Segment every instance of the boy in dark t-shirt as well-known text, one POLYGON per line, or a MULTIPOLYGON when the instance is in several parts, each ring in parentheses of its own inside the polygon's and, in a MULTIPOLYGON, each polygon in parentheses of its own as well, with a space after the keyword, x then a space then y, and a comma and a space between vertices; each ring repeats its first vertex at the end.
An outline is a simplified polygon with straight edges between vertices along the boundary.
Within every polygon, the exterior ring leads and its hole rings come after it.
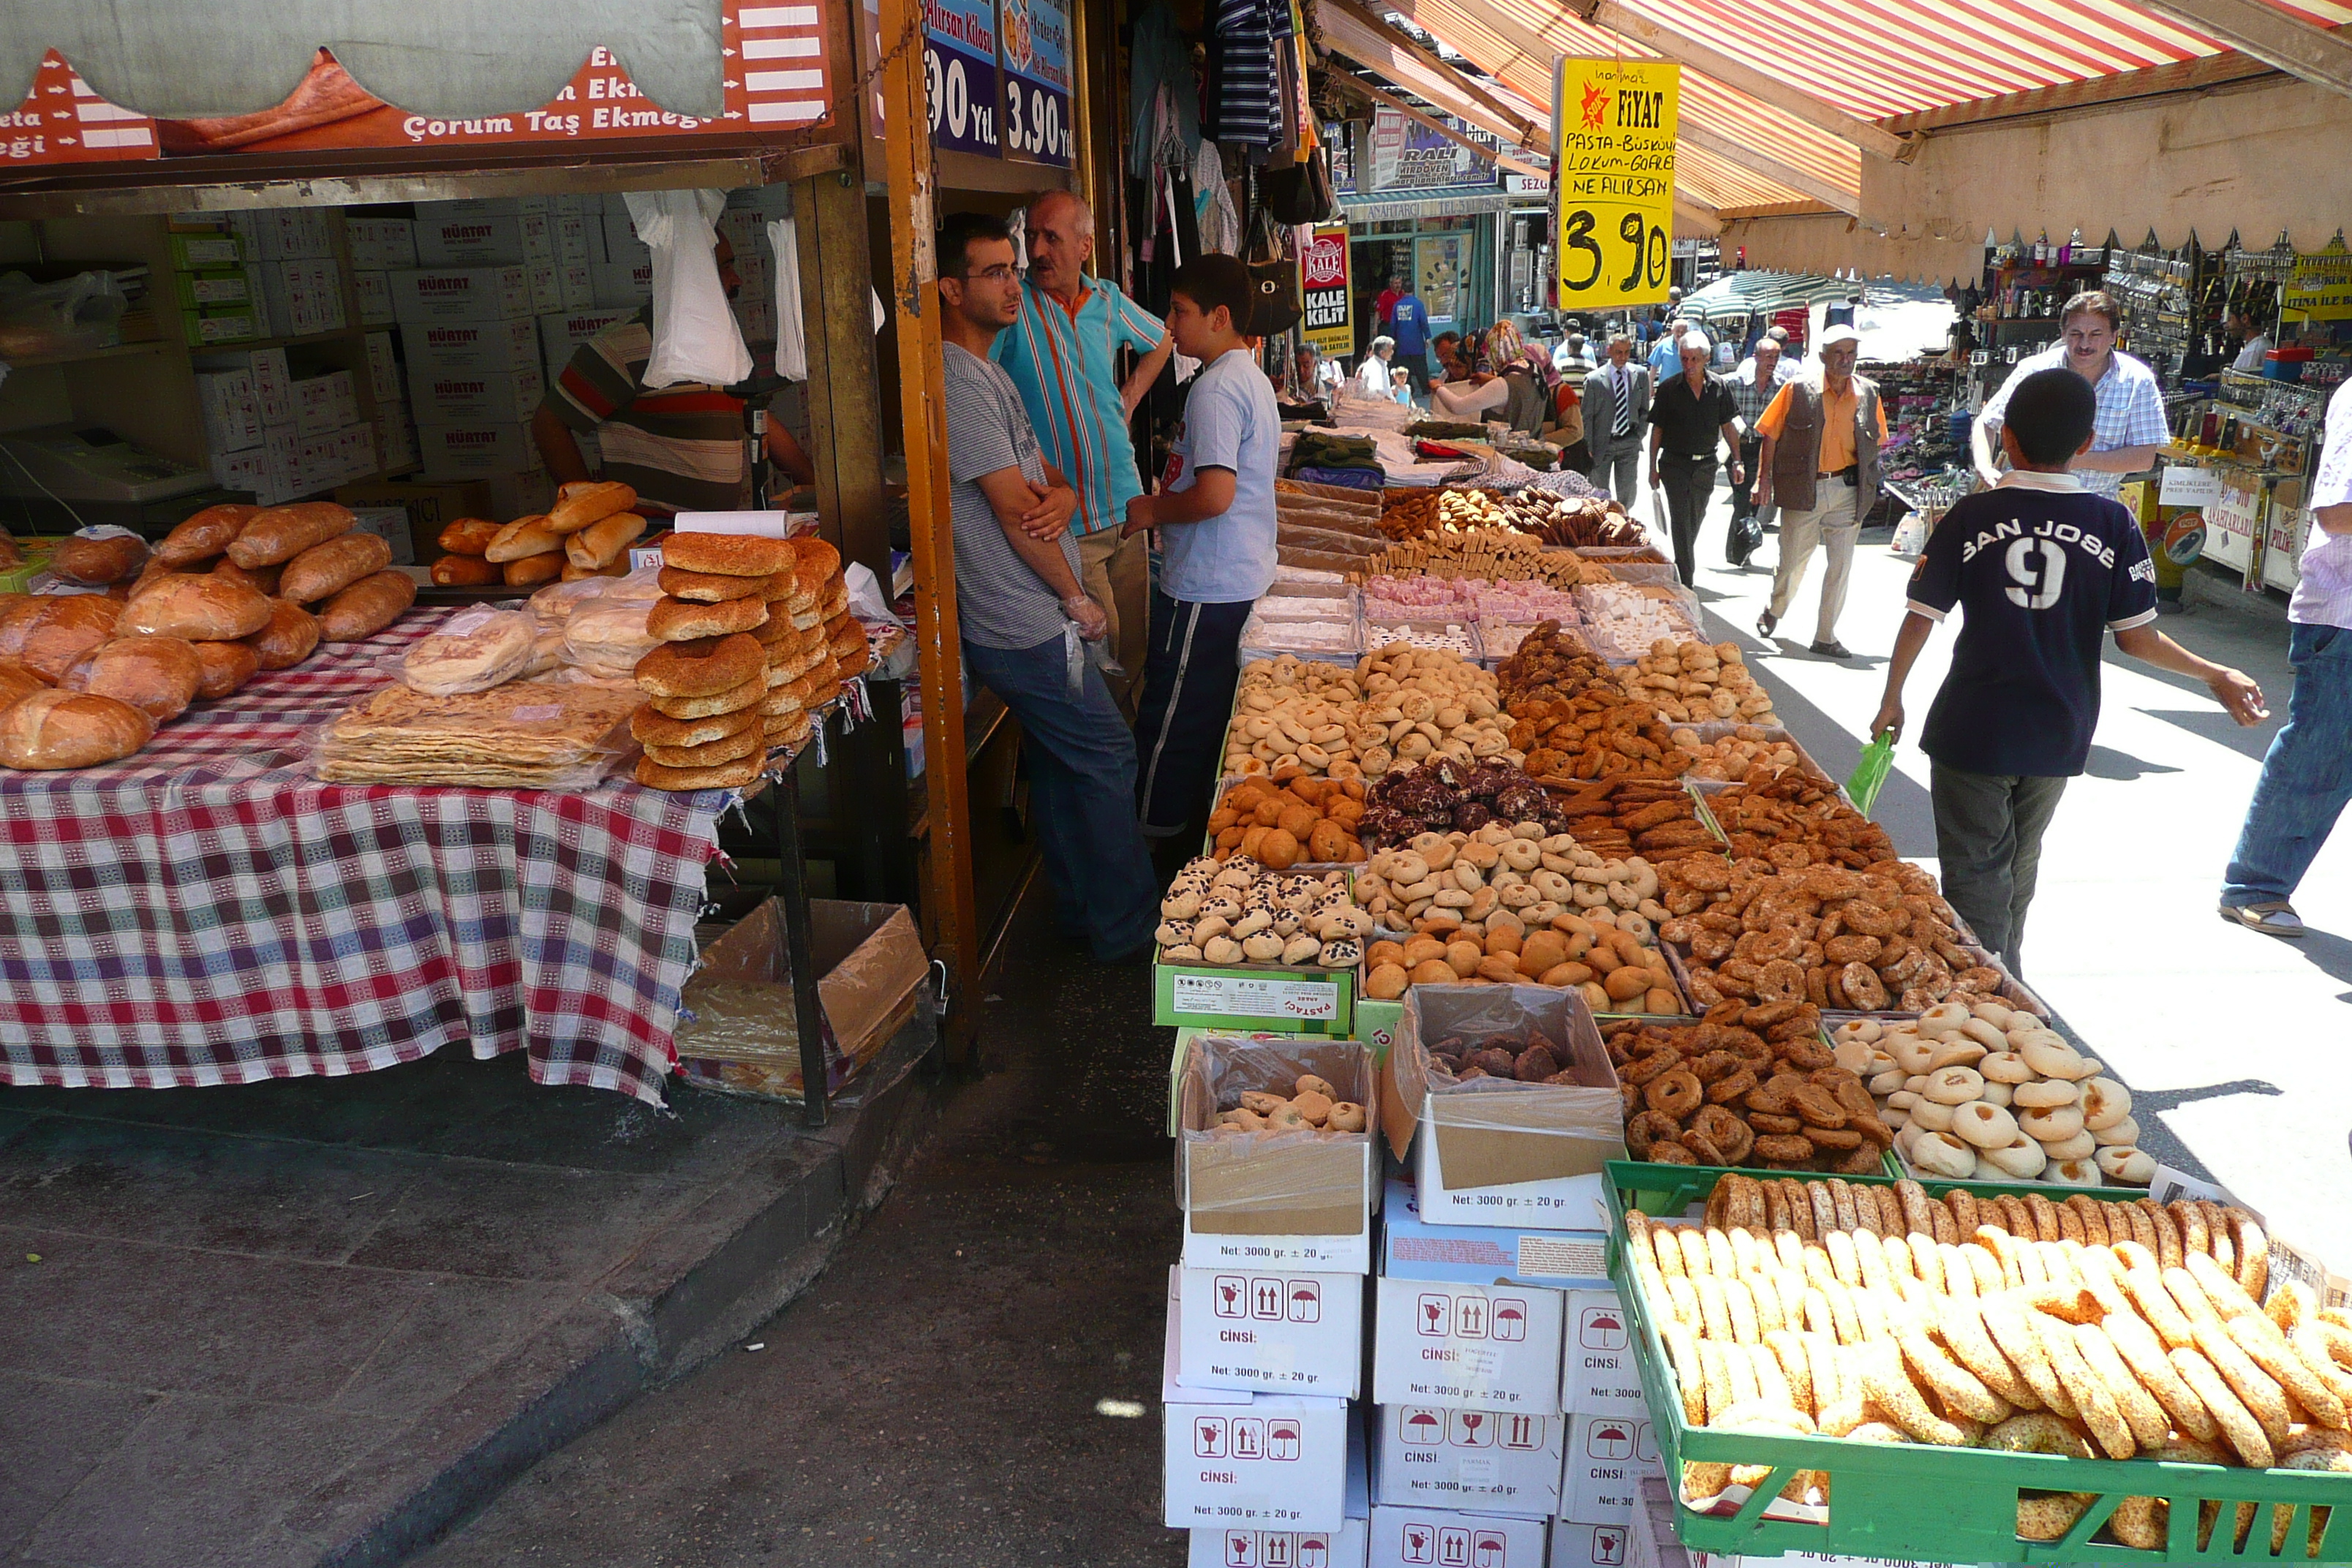
POLYGON ((2121 504, 2084 490, 2066 465, 2092 441, 2096 407, 2091 384, 2063 367, 2029 374, 2012 397, 2002 437, 2012 468, 1996 489, 1963 499, 1940 521, 1911 581, 1908 611, 1891 658, 1885 696, 1871 735, 1901 732, 1901 689, 1934 627, 1958 604, 1965 613, 1948 673, 1928 713, 1920 745, 1931 759, 1931 787, 1945 895, 1983 942, 2018 973, 2026 910, 2033 894, 2042 838, 2069 777, 2083 772, 2098 717, 2104 634, 2113 632, 2121 651, 2160 668, 2198 678, 2243 726, 2265 716, 2260 688, 2243 673, 2197 658, 2158 631, 2154 567, 2139 526, 2121 504))

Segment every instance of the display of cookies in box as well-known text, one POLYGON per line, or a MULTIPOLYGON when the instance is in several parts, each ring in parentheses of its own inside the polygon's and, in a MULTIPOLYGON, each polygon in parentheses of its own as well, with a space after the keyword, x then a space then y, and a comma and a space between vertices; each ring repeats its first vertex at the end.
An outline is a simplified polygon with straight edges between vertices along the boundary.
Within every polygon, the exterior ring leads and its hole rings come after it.
POLYGON ((1189 862, 1175 877, 1160 905, 1161 922, 1155 933, 1160 963, 1223 965, 1253 964, 1349 969, 1361 962, 1364 940, 1373 931, 1372 918, 1356 904, 1344 872, 1280 872, 1237 854, 1223 863, 1206 855, 1189 862))
POLYGON ((1335 864, 1364 860, 1366 852, 1358 840, 1357 825, 1363 814, 1365 789, 1361 781, 1297 776, 1280 784, 1255 775, 1234 784, 1219 802, 1207 825, 1214 843, 1214 858, 1221 862, 1239 854, 1278 871, 1301 863, 1335 864))

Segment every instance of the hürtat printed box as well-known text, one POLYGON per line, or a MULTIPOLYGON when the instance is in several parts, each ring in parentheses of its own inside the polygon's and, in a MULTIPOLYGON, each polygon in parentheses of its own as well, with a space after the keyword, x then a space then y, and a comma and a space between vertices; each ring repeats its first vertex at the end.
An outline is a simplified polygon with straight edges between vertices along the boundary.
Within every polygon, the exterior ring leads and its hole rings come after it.
POLYGON ((1554 1289, 1606 1287, 1606 1234, 1601 1232, 1429 1224, 1421 1217, 1416 1190, 1407 1182, 1391 1178, 1384 1194, 1381 1272, 1384 1276, 1481 1284, 1521 1284, 1554 1289))
POLYGON ((363 340, 368 379, 372 395, 380 404, 398 398, 403 395, 403 384, 391 334, 388 331, 366 333, 363 340))
POLYGON ((396 320, 404 327, 438 321, 475 321, 509 320, 531 315, 530 289, 524 269, 518 266, 436 270, 393 271, 389 274, 396 320))
POLYGON ((1544 1518, 1558 1513, 1568 1423, 1566 1416, 1399 1405, 1376 1406, 1374 1468, 1376 1500, 1385 1505, 1458 1509, 1544 1518))
POLYGON ((1362 1443, 1361 1428, 1345 1400, 1188 1388, 1181 1384, 1180 1271, 1171 1268, 1163 1380, 1163 1521, 1169 1528, 1274 1529, 1285 1531, 1339 1530, 1345 1521, 1350 1446, 1362 1443))
POLYGON ((1183 1363, 1189 1385, 1353 1398, 1360 1392, 1364 1275, 1234 1268, 1182 1270, 1183 1363))
POLYGON ((1628 1568, 1633 1531, 1628 1526, 1587 1524, 1558 1519, 1552 1524, 1549 1568, 1628 1568))
POLYGON ((1575 992, 1523 985, 1475 987, 1418 986, 1407 993, 1395 1042, 1388 1052, 1384 1127, 1391 1148, 1402 1161, 1412 1152, 1422 1217, 1433 1223, 1575 1230, 1606 1230, 1605 1163, 1625 1159, 1622 1105, 1616 1077, 1590 1010, 1575 992), (1538 1029, 1559 1049, 1578 1082, 1570 1085, 1526 1084, 1489 1078, 1457 1082, 1442 1068, 1432 1069, 1425 1042, 1451 1036, 1524 1034, 1538 1029))
POLYGON ((537 465, 541 459, 526 426, 512 423, 446 426, 418 423, 418 443, 421 478, 431 483, 513 476, 537 465))
POLYGON ((650 296, 652 263, 649 255, 641 260, 591 264, 593 289, 597 304, 610 306, 640 304, 650 296))
POLYGON ((1371 1514, 1370 1568, 1544 1568, 1548 1530, 1544 1521, 1429 1509, 1375 1506, 1371 1514))
POLYGON ((1378 1150, 1372 1134, 1315 1130, 1273 1134, 1211 1132, 1220 1112, 1237 1106, 1244 1090, 1291 1094, 1300 1075, 1318 1076, 1337 1089, 1340 1100, 1365 1105, 1369 1127, 1377 1116, 1375 1074, 1367 1051, 1356 1042, 1304 1037, 1251 1041, 1205 1034, 1192 1038, 1179 1084, 1180 1130, 1176 1144, 1178 1197, 1185 1214, 1183 1267, 1194 1269, 1251 1268, 1323 1273, 1367 1273, 1371 1264, 1370 1214, 1379 1193, 1378 1150))
POLYGON ((1373 1395, 1376 1403, 1558 1415, 1563 1293, 1546 1289, 1384 1279, 1377 1282, 1373 1395))
POLYGON ((440 424, 527 422, 538 409, 544 395, 543 376, 536 365, 496 373, 442 370, 411 362, 408 378, 409 395, 415 416, 423 423, 440 424))
POLYGON ((538 330, 532 318, 493 321, 433 322, 404 329, 402 337, 409 364, 438 374, 501 374, 541 369, 538 330))
POLYGON ((1630 1525, 1641 1479, 1647 1476, 1664 1474, 1650 1421, 1622 1416, 1578 1415, 1570 1418, 1560 1515, 1586 1524, 1630 1525))
POLYGON ((1190 1531, 1187 1568, 1366 1568, 1369 1551, 1370 1491, 1367 1456, 1360 1421, 1351 1418, 1345 1489, 1345 1521, 1337 1531, 1279 1531, 1250 1528, 1195 1528, 1190 1531))
POLYGON ((511 212, 449 212, 443 204, 418 204, 415 232, 416 264, 424 268, 506 266, 526 262, 521 215, 511 212))
POLYGON ((1561 1404, 1571 1414, 1640 1417, 1647 1412, 1629 1325, 1613 1288, 1570 1289, 1566 1297, 1561 1404))

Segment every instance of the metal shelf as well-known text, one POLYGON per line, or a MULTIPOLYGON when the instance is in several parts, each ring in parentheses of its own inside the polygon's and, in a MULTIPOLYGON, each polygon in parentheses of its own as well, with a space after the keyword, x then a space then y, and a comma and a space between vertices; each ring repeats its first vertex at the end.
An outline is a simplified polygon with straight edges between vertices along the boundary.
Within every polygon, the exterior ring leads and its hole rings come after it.
POLYGON ((9 358, 0 355, 0 361, 15 371, 121 358, 128 358, 165 353, 170 345, 165 340, 157 339, 76 353, 9 358))

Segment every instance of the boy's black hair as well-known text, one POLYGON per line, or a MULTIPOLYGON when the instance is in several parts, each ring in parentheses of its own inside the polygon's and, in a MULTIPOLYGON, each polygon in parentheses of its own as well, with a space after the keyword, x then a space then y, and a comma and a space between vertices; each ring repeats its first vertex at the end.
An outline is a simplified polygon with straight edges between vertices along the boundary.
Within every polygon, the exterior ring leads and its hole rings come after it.
POLYGON ((936 263, 940 278, 961 278, 966 275, 970 244, 976 241, 1000 240, 1012 243, 1011 230, 1001 217, 981 212, 961 212, 950 215, 942 221, 936 237, 936 263))
POLYGON ((1255 286, 1247 267, 1236 258, 1212 252, 1202 254, 1178 269, 1169 283, 1171 292, 1182 294, 1206 316, 1222 306, 1228 310, 1234 333, 1249 336, 1255 299, 1255 286))
POLYGON ((2025 377, 2010 397, 2004 424, 2015 436, 2021 454, 2028 462, 2040 466, 2062 464, 2075 455, 2094 431, 2096 413, 2095 395, 2089 383, 2071 369, 2057 367, 2033 372, 2025 377))

